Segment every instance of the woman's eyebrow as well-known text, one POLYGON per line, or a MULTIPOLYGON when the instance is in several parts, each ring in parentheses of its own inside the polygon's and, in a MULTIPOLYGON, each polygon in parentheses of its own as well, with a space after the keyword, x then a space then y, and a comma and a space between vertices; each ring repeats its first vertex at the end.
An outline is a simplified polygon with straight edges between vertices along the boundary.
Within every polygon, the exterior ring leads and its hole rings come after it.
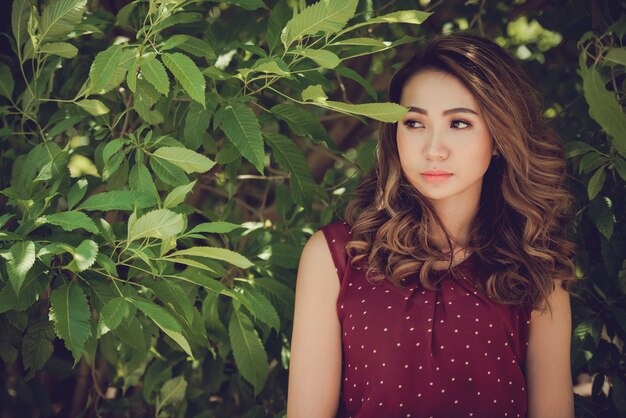
MULTIPOLYGON (((446 115, 458 113, 470 113, 475 115, 479 114, 475 111, 469 108, 461 107, 455 107, 457 108, 448 109, 442 112, 444 116, 446 115)), ((420 113, 418 114, 428 115, 428 112, 424 109, 414 106, 408 106, 409 112, 420 113)))

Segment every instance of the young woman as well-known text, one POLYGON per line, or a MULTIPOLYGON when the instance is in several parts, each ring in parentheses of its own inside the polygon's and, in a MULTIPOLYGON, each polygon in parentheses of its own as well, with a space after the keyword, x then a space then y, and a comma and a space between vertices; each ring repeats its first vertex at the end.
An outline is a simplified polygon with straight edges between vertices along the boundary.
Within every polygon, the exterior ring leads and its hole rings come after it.
POLYGON ((303 250, 298 272, 288 394, 288 418, 504 417, 569 418, 574 416, 570 357, 571 315, 568 287, 574 279, 573 244, 565 238, 564 227, 568 219, 570 196, 562 187, 565 168, 559 139, 542 118, 538 97, 517 63, 497 44, 473 35, 453 34, 435 38, 393 76, 388 97, 409 110, 400 122, 381 126, 375 169, 366 176, 345 210, 345 221, 336 222, 313 234, 303 250))

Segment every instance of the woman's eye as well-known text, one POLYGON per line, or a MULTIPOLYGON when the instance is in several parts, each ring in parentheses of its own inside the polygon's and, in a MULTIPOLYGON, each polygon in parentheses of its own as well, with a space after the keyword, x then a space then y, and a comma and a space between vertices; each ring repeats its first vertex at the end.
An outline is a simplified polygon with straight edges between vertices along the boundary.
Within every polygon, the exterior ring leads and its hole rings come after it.
POLYGON ((421 122, 414 120, 408 120, 404 122, 404 125, 409 127, 410 128, 418 128, 423 127, 423 124, 421 122))
POLYGON ((456 129, 464 129, 472 126, 471 125, 469 122, 461 120, 453 120, 451 126, 452 127, 456 129))

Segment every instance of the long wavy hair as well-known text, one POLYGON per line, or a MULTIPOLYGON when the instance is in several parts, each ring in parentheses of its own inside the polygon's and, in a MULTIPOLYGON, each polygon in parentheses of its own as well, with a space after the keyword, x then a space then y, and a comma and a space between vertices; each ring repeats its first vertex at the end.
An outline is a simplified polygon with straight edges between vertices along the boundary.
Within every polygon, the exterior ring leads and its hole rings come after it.
MULTIPOLYGON (((571 219, 572 197, 563 187, 565 172, 564 154, 559 138, 542 116, 539 96, 518 64, 504 49, 492 41, 469 34, 440 35, 429 42, 394 74, 389 87, 389 101, 399 103, 404 84, 418 72, 429 69, 446 72, 458 78, 476 99, 499 153, 498 158, 493 158, 484 176, 478 212, 472 223, 467 246, 488 274, 487 279, 476 282, 480 291, 497 303, 530 305, 534 309, 543 309, 555 285, 554 279, 562 279, 566 290, 574 280, 574 244, 566 238, 566 227, 571 219)), ((401 289, 411 276, 418 274, 419 280, 426 289, 436 290, 441 276, 429 274, 437 261, 449 260, 449 269, 453 264, 452 240, 430 202, 408 181, 401 168, 396 139, 397 123, 383 123, 380 129, 375 164, 352 194, 343 216, 351 228, 351 240, 346 246, 352 265, 366 270, 367 280, 373 284, 386 279, 401 289), (441 233, 447 239, 448 249, 436 248, 433 238, 441 233)))

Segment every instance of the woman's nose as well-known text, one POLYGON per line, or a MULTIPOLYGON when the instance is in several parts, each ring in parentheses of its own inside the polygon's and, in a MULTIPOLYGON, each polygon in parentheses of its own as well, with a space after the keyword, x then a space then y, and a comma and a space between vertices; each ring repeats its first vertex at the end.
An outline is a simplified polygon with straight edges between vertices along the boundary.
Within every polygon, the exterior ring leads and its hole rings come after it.
POLYGON ((428 160, 433 160, 433 161, 446 159, 448 155, 448 149, 445 143, 445 136, 443 132, 437 130, 433 130, 425 145, 425 155, 428 160))

